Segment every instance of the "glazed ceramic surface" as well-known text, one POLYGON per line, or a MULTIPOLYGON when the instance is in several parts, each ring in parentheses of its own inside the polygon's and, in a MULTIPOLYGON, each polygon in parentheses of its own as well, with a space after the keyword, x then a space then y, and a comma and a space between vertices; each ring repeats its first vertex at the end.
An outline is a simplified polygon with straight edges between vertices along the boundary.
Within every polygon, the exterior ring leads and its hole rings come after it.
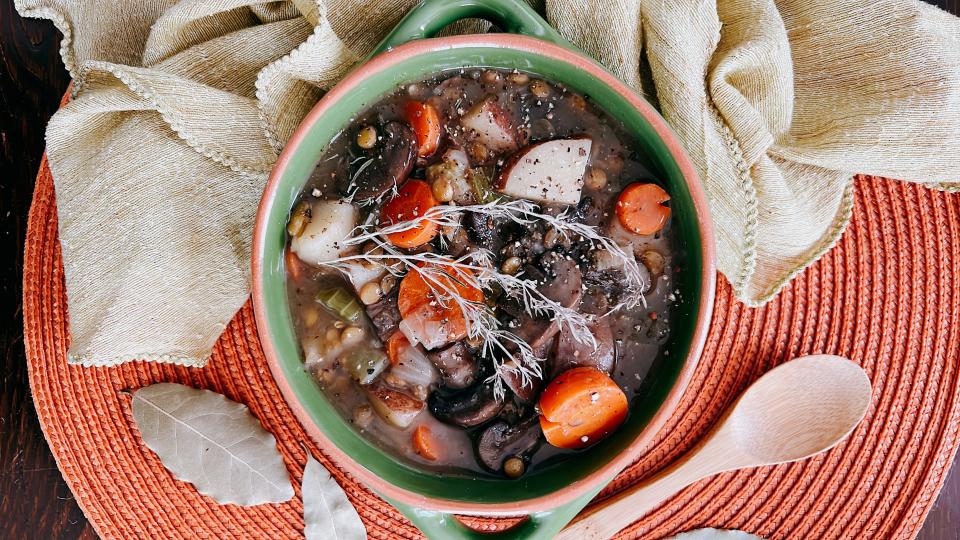
POLYGON ((512 533, 529 538, 551 536, 623 468, 638 457, 675 406, 695 366, 705 340, 714 293, 713 241, 706 201, 689 160, 665 122, 649 104, 595 62, 565 43, 524 3, 513 0, 429 0, 413 10, 379 48, 380 52, 345 78, 316 105, 287 144, 269 180, 257 215, 253 252, 253 298, 261 340, 280 389, 308 432, 338 464, 395 504, 429 536, 449 538, 471 536, 447 512, 493 515, 533 514, 521 531, 512 533), (681 293, 673 312, 668 356, 658 359, 647 378, 648 391, 631 405, 630 419, 614 434, 561 466, 540 468, 517 480, 459 474, 442 475, 405 463, 361 436, 339 415, 304 367, 288 304, 283 259, 285 228, 290 208, 331 140, 360 112, 401 85, 444 72, 475 67, 519 69, 565 85, 585 95, 623 125, 645 151, 650 164, 671 195, 674 224, 684 262, 676 284, 681 293), (479 15, 507 30, 534 35, 490 34, 426 39, 454 20, 479 15))

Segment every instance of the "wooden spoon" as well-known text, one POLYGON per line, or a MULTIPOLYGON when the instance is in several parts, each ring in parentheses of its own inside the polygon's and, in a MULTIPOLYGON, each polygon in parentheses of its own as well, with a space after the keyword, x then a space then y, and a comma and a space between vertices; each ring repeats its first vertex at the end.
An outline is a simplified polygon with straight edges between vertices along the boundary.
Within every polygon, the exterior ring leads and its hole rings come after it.
POLYGON ((842 357, 827 355, 813 355, 799 358, 781 365, 767 373, 750 386, 700 444, 671 466, 640 484, 604 501, 579 516, 556 537, 569 540, 608 539, 683 488, 696 481, 725 471, 785 463, 804 459, 833 447, 850 433, 864 416, 871 400, 871 385, 866 373, 856 364, 842 357))

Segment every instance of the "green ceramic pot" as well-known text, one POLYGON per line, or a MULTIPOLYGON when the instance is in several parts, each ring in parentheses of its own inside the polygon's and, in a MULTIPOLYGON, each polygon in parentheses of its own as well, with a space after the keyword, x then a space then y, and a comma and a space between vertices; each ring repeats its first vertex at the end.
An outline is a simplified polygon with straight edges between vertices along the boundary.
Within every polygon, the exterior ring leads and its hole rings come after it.
POLYGON ((705 338, 713 301, 715 275, 712 232, 705 198, 692 166, 676 138, 660 115, 644 100, 597 63, 566 42, 522 0, 426 0, 412 10, 366 62, 351 73, 316 105, 289 141, 269 179, 256 219, 252 264, 254 309, 264 350, 280 390, 308 433, 336 463, 392 503, 431 538, 458 538, 491 537, 466 529, 451 514, 530 515, 523 523, 496 538, 551 538, 617 473, 639 457, 676 406, 699 357, 705 338), (292 205, 332 138, 357 114, 400 86, 449 69, 489 67, 530 72, 587 94, 637 140, 672 197, 673 226, 680 238, 685 263, 677 285, 682 294, 673 314, 668 356, 657 361, 648 378, 649 390, 632 404, 629 420, 614 435, 560 465, 532 471, 521 479, 513 480, 458 474, 441 475, 400 460, 361 437, 337 412, 305 369, 288 303, 283 261, 286 222, 292 205), (471 16, 489 20, 510 33, 430 38, 449 24, 471 16))

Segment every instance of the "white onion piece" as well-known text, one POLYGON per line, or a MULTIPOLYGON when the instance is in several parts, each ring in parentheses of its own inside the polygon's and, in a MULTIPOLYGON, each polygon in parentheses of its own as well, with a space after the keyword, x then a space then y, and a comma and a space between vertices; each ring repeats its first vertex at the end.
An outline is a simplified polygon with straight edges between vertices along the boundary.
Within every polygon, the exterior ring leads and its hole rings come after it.
POLYGON ((369 269, 360 262, 355 260, 345 261, 339 269, 349 280, 357 292, 366 284, 372 281, 379 281, 386 272, 382 266, 376 265, 370 265, 369 269))
POLYGON ((391 372, 396 376, 411 386, 419 385, 425 387, 437 381, 439 374, 433 363, 427 358, 425 354, 419 347, 408 344, 403 344, 399 351, 397 363, 391 367, 391 372))
POLYGON ((412 345, 422 344, 426 350, 432 350, 443 346, 451 341, 445 325, 430 318, 436 315, 430 310, 418 309, 407 315, 399 325, 399 329, 412 345))
POLYGON ((292 239, 290 245, 291 249, 302 261, 315 266, 322 262, 328 261, 338 258, 346 249, 342 242, 349 237, 357 223, 358 211, 351 203, 340 200, 317 200, 311 204, 311 221, 304 229, 300 235, 292 239))
POLYGON ((391 425, 401 428, 407 428, 413 421, 425 408, 425 403, 401 391, 386 386, 377 382, 364 387, 367 394, 368 400, 375 412, 391 425))
POLYGON ((304 353, 304 364, 308 371, 323 367, 328 357, 321 353, 321 344, 319 339, 314 336, 309 336, 302 340, 302 349, 304 353))

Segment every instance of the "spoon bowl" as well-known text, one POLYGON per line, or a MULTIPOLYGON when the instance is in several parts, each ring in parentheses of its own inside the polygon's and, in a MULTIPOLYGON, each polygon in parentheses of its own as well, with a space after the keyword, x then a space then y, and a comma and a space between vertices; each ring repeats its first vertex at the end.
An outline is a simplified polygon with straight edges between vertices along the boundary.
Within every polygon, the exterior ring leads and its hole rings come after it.
POLYGON ((735 404, 723 425, 743 456, 751 458, 750 466, 768 465, 803 459, 833 447, 850 433, 864 416, 871 399, 871 386, 865 372, 857 365, 840 357, 827 355, 805 356, 776 367, 751 385, 735 404))
POLYGON ((610 537, 689 484, 725 471, 797 461, 830 449, 851 433, 866 413, 871 401, 871 384, 865 372, 856 364, 842 357, 830 355, 813 355, 799 358, 781 365, 765 374, 750 386, 700 444, 671 466, 638 485, 611 498, 579 516, 558 536, 558 540, 598 540, 610 537))

